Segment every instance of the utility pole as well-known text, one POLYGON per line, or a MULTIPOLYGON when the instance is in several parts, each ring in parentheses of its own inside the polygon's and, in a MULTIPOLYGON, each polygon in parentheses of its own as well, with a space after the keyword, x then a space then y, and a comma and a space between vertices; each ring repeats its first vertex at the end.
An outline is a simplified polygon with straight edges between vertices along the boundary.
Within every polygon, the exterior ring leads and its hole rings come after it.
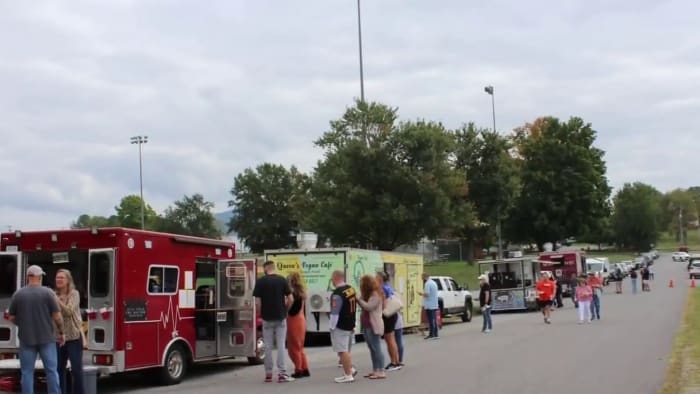
POLYGON ((361 21, 361 15, 360 0, 357 0, 357 12, 358 16, 357 20, 358 22, 358 32, 359 52, 360 74, 361 96, 361 101, 363 102, 365 101, 364 88, 363 64, 362 36, 361 21))
POLYGON ((139 152, 139 177, 140 187, 141 209, 141 229, 144 230, 145 228, 145 203, 143 195, 143 182, 142 159, 142 145, 148 142, 148 136, 135 136, 131 138, 131 144, 138 144, 139 152))
MULTIPOLYGON (((499 198, 496 209, 497 211, 497 222, 496 229, 498 241, 498 260, 502 260, 503 256, 501 233, 500 198, 499 198)), ((491 96, 492 100, 492 108, 493 126, 493 130, 496 134, 496 125, 495 104, 495 100, 494 87, 490 85, 484 88, 484 91, 491 96)))

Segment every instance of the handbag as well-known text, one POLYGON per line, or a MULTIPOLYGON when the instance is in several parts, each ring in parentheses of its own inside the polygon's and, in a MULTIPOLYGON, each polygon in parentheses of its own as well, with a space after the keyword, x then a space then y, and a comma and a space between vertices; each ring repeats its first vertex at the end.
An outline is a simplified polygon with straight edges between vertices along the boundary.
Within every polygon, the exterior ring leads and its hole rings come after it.
POLYGON ((402 302, 396 293, 386 299, 384 307, 382 314, 386 317, 390 317, 396 314, 403 306, 402 302))
POLYGON ((73 322, 80 332, 81 334, 82 343, 83 349, 87 349, 88 345, 88 342, 83 329, 82 328, 82 324, 81 322, 77 317, 75 313, 71 315, 72 317, 73 322))

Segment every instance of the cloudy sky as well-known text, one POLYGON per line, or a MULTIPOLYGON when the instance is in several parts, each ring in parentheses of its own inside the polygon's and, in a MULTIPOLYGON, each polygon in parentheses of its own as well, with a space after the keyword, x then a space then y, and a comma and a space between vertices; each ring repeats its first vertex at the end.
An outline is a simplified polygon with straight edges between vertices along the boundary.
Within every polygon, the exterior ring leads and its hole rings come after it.
MULTIPOLYGON (((269 161, 311 170, 321 154, 311 144, 359 95, 356 6, 355 0, 257 1, 96 0, 34 1, 0 1, 0 196, 0 226, 29 229, 65 227, 80 214, 109 215, 122 195, 138 192, 138 149, 128 143, 132 135, 149 135, 144 150, 144 180, 146 200, 159 211, 184 195, 200 192, 224 211, 235 175, 245 168, 269 161)), ((700 110, 700 2, 651 0, 486 1, 364 0, 362 7, 366 97, 398 107, 402 119, 429 118, 455 128, 468 120, 490 128, 490 100, 482 88, 489 83, 495 85, 498 128, 504 132, 540 116, 581 116, 599 131, 598 145, 607 151, 608 175, 614 188, 638 179, 665 190, 699 184, 700 146, 697 139, 700 110)))

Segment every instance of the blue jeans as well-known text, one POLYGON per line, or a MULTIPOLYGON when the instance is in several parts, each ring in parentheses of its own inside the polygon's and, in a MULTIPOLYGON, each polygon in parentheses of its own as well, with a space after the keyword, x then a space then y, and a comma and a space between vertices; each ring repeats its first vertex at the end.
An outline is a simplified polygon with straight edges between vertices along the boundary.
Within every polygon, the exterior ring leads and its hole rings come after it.
POLYGON ((600 297, 596 294, 594 294, 593 297, 590 308, 591 314, 592 319, 596 319, 600 320, 600 297))
POLYGON ((438 337, 437 316, 437 310, 435 309, 426 309, 426 316, 428 321, 429 331, 429 337, 438 337))
POLYGON ((633 278, 631 279, 632 289, 632 293, 635 294, 637 293, 637 278, 633 278))
POLYGON ((482 331, 485 331, 486 329, 491 330, 492 328, 492 324, 491 309, 490 307, 482 310, 483 323, 482 327, 482 331))
POLYGON ((362 329, 363 335, 369 349, 372 363, 373 371, 380 371, 384 370, 384 357, 381 345, 381 336, 375 334, 371 328, 366 327, 362 329))
POLYGON ((42 360, 47 380, 47 394, 61 394, 57 369, 57 353, 56 342, 32 346, 24 345, 20 342, 19 355, 21 370, 21 380, 22 394, 34 394, 34 376, 35 364, 38 354, 42 360))
POLYGON ((60 385, 63 393, 84 394, 83 369, 82 359, 83 353, 83 347, 82 338, 75 340, 67 341, 63 347, 57 347, 58 353, 58 370, 60 385), (70 383, 66 381, 66 367, 69 360, 71 365, 71 371, 70 373, 71 379, 70 383))
POLYGON ((398 351, 399 363, 403 363, 404 352, 403 335, 403 329, 401 328, 399 329, 395 329, 394 334, 395 334, 395 338, 397 345, 398 351))

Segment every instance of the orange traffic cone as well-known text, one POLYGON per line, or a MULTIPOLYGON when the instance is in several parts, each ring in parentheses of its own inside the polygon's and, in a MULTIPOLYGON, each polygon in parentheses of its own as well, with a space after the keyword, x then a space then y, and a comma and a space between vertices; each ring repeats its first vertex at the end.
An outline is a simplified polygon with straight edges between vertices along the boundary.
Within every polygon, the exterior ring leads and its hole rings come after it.
POLYGON ((669 288, 673 288, 674 286, 674 282, 672 278, 669 283, 669 288))

